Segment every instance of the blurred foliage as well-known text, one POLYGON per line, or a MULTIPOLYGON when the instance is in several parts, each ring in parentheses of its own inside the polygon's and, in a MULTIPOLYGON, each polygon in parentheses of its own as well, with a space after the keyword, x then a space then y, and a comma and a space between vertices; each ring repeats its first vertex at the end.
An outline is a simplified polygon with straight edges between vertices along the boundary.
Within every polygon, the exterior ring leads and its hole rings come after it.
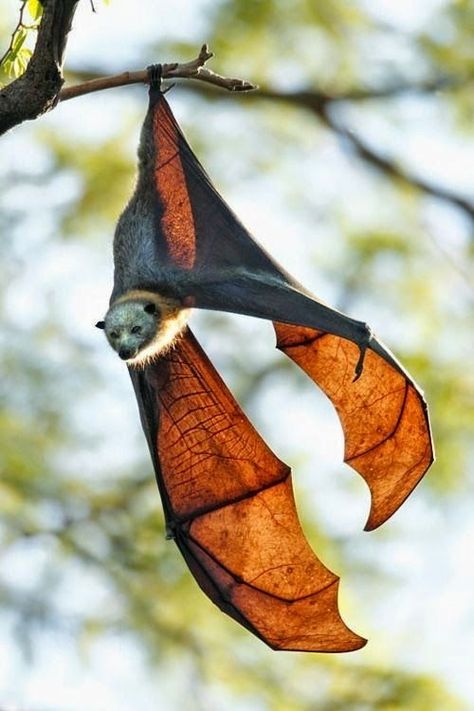
POLYGON ((50 170, 55 174, 68 173, 78 179, 79 184, 76 188, 77 197, 74 201, 68 200, 62 211, 60 226, 61 235, 65 236, 94 231, 108 230, 112 221, 117 220, 120 212, 132 192, 135 175, 134 151, 127 150, 130 127, 125 127, 121 132, 99 143, 92 144, 76 137, 72 140, 61 136, 51 131, 42 131, 40 137, 43 144, 50 149, 54 162, 50 170))
POLYGON ((41 19, 43 9, 40 0, 23 0, 20 5, 18 24, 11 34, 11 39, 8 48, 0 58, 0 87, 8 81, 17 77, 23 73, 32 54, 32 46, 34 46, 35 35, 41 19))
MULTIPOLYGON (((67 126, 35 130, 33 139, 48 158, 39 172, 29 174, 27 166, 2 170, 1 217, 1 279, 0 484, 0 599, 4 615, 14 620, 18 639, 26 653, 34 648, 37 630, 53 628, 71 636, 83 652, 98 638, 117 633, 141 643, 154 667, 166 671, 176 664, 192 671, 181 680, 183 698, 194 698, 197 708, 209 708, 214 696, 274 711, 401 710, 426 711, 462 708, 435 678, 410 672, 393 664, 355 663, 353 659, 272 653, 212 607, 194 585, 174 545, 165 541, 158 496, 142 438, 125 466, 102 453, 100 428, 95 438, 85 434, 78 412, 101 412, 95 396, 117 385, 108 381, 104 366, 76 330, 77 314, 52 307, 48 293, 39 292, 28 319, 18 318, 15 300, 29 279, 28 262, 42 252, 54 260, 67 235, 69 247, 81 246, 87 233, 89 252, 110 242, 113 226, 131 188, 135 165, 127 124, 119 121, 115 132, 102 141, 79 140, 67 126), (27 196, 30 183, 44 193, 45 218, 31 221, 32 205, 28 198, 15 199, 15 188, 27 196), (74 598, 75 585, 97 591, 90 602, 74 598), (14 562, 29 575, 8 573, 14 562)), ((266 212, 281 209, 294 215, 291 238, 297 250, 297 233, 318 232, 318 240, 307 240, 300 250, 313 272, 340 307, 355 314, 368 313, 397 348, 397 354, 424 387, 432 413, 438 460, 417 495, 439 508, 473 495, 474 386, 469 351, 474 326, 472 272, 473 249, 472 228, 465 216, 369 168, 312 113, 277 103, 241 100, 237 107, 233 96, 195 98, 182 92, 186 100, 183 122, 203 160, 227 195, 238 181, 251 191, 263 176, 274 185, 276 199, 266 212), (229 165, 229 143, 240 145, 234 168, 229 165), (337 153, 336 170, 326 177, 327 166, 337 153)), ((472 135, 473 89, 472 1, 439 4, 426 23, 406 30, 387 22, 368 3, 264 0, 224 0, 207 5, 208 37, 222 70, 277 87, 318 89, 333 93, 393 86, 402 81, 418 83, 439 75, 453 78, 456 88, 417 97, 451 137, 472 135)), ((305 386, 288 362, 273 356, 259 360, 224 344, 238 342, 234 326, 223 317, 207 320, 222 341, 222 362, 240 400, 259 423, 259 403, 278 380, 305 386)), ((40 2, 20 2, 21 18, 0 67, 4 81, 22 73, 29 55, 28 42, 41 13, 40 2)), ((343 102, 331 108, 345 118, 357 115, 406 130, 402 99, 387 97, 360 104, 343 102)), ((339 549, 306 506, 304 527, 317 551, 328 554, 339 573, 349 567, 350 546, 339 549)), ((149 50, 149 56, 193 57, 195 44, 168 40, 149 50)), ((133 410, 132 395, 118 390, 112 394, 121 408, 133 410)), ((56 300, 70 285, 57 274, 56 300)), ((13 29, 0 24, 4 46, 13 29)), ((372 575, 369 564, 359 561, 366 577, 372 575)), ((117 71, 125 70, 116 52, 117 71)))

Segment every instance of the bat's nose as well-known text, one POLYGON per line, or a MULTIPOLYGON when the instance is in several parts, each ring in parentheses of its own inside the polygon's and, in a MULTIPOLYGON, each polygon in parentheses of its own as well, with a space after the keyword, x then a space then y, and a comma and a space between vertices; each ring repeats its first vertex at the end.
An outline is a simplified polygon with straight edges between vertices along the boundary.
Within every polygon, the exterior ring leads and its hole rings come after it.
POLYGON ((119 357, 123 360, 127 360, 134 357, 136 353, 137 352, 135 348, 126 347, 122 347, 119 351, 119 357))

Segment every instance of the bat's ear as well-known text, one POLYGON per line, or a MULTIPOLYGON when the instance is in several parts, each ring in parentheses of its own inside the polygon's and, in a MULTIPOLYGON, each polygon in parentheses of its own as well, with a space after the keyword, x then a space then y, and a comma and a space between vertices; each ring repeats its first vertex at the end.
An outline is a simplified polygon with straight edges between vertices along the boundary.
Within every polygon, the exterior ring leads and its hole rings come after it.
POLYGON ((105 321, 101 320, 103 321, 98 321, 95 325, 95 327, 104 330, 105 328, 105 321))
POLYGON ((156 305, 153 303, 149 303, 144 306, 144 308, 145 312, 151 314, 155 314, 157 310, 156 305))

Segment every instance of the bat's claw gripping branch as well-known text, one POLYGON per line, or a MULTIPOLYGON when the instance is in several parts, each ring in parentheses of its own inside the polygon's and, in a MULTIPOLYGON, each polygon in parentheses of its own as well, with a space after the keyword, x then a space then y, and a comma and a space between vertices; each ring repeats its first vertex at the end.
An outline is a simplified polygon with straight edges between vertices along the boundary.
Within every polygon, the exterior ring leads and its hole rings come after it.
POLYGON ((159 64, 153 64, 147 67, 148 78, 148 82, 150 86, 158 89, 162 86, 161 85, 163 70, 163 65, 158 63, 159 64))

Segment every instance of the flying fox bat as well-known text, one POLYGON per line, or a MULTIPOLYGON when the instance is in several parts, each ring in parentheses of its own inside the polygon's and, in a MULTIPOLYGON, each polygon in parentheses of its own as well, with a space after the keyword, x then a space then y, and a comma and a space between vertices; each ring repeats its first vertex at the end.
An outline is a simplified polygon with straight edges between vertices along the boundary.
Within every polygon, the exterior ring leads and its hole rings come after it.
POLYGON ((355 650, 366 642, 346 627, 339 614, 337 602, 338 578, 314 555, 300 527, 294 502, 290 469, 273 454, 244 415, 186 325, 189 309, 196 308, 238 313, 274 321, 278 347, 324 391, 337 410, 345 436, 345 461, 365 478, 371 493, 371 510, 365 529, 375 529, 395 512, 420 480, 434 459, 427 408, 423 395, 403 367, 365 324, 328 307, 297 282, 259 246, 217 192, 184 137, 160 88, 159 71, 150 69, 150 99, 139 146, 139 173, 135 192, 118 223, 114 241, 114 286, 105 320, 98 323, 112 346, 128 364, 163 503, 168 533, 175 540, 198 584, 216 605, 275 649, 333 652, 355 650))

